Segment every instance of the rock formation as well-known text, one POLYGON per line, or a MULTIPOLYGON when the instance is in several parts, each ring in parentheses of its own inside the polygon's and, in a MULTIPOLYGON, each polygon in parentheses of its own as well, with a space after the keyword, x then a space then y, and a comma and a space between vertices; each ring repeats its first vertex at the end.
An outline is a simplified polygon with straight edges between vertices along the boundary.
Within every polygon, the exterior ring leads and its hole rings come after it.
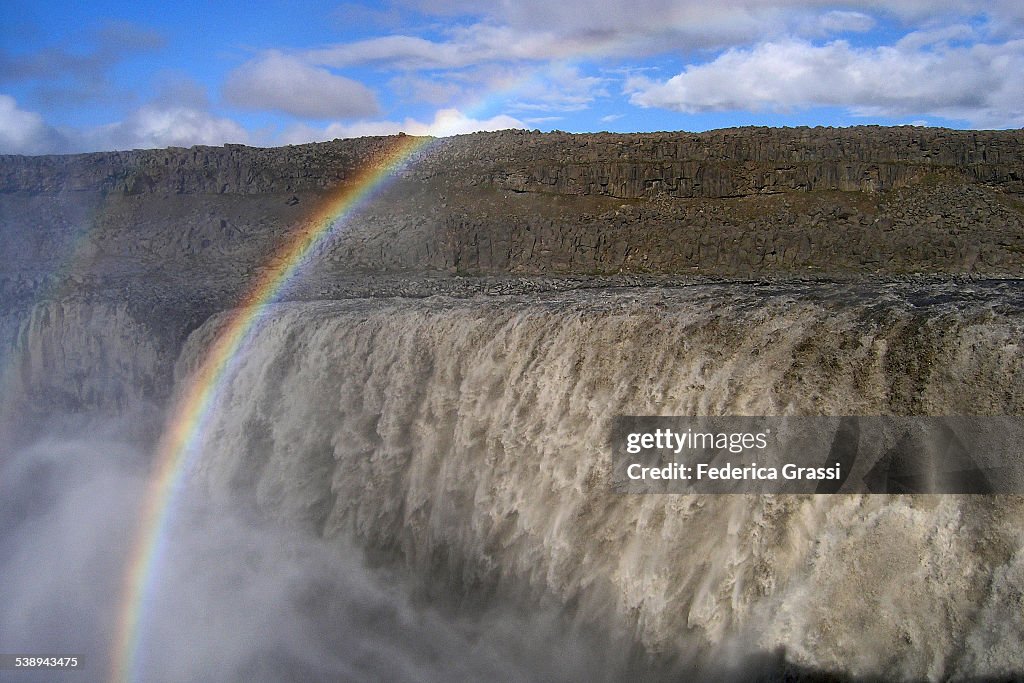
MULTIPOLYGON (((676 133, 575 135, 518 131, 476 134, 429 141, 390 177, 374 200, 340 226, 317 257, 326 273, 439 272, 469 274, 693 274, 718 276, 888 274, 931 272, 1000 276, 1020 274, 1024 264, 1024 135, 1019 131, 954 131, 941 128, 736 128, 699 134, 676 133)), ((63 267, 85 278, 192 271, 234 279, 263 265, 283 239, 332 197, 358 182, 361 170, 384 162, 399 138, 368 138, 268 149, 235 145, 40 157, 0 157, 0 273, 7 281, 29 281, 63 267)))

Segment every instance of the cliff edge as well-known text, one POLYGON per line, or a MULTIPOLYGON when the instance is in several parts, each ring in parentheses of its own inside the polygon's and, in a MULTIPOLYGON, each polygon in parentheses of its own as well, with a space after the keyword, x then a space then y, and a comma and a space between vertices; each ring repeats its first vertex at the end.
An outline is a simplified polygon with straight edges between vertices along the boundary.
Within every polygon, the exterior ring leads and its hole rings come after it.
MULTIPOLYGON (((389 170, 372 199, 337 228, 315 257, 320 271, 331 274, 432 272, 477 275, 574 275, 659 274, 755 277, 765 275, 847 275, 929 273, 1016 277, 1024 272, 1024 131, 967 131, 906 127, 849 128, 740 128, 703 133, 579 134, 503 131, 424 141, 405 163, 389 170)), ((360 183, 366 169, 386 164, 403 138, 396 135, 265 149, 235 145, 37 157, 0 156, 0 276, 7 282, 31 283, 59 271, 90 278, 197 273, 203 277, 244 278, 272 258, 277 246, 333 198, 360 183)))

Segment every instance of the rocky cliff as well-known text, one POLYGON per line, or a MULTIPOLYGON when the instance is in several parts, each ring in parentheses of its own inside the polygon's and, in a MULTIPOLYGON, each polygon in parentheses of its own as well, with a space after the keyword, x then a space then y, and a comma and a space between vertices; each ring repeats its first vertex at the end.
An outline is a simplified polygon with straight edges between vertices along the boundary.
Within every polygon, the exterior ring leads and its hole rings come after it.
MULTIPOLYGON (((1003 185, 1018 193, 1024 192, 1024 137, 1018 131, 961 131, 933 128, 867 126, 851 128, 746 128, 711 131, 707 133, 579 134, 508 131, 440 138, 418 153, 403 176, 422 180, 443 176, 457 186, 492 186, 500 189, 637 199, 654 196, 723 198, 770 192, 812 190, 881 191, 908 184, 929 168, 953 167, 976 181, 1003 185)), ((372 137, 276 148, 254 148, 236 145, 35 157, 0 156, 0 191, 51 194, 65 190, 126 194, 267 194, 327 189, 343 182, 362 167, 385 158, 395 138, 372 137)))
MULTIPOLYGON (((340 228, 318 256, 327 274, 426 271, 473 274, 582 274, 657 273, 750 276, 778 274, 889 274, 928 272, 1014 276, 1024 271, 1024 134, 1019 131, 956 131, 943 129, 862 127, 858 128, 734 129, 697 134, 677 133, 578 135, 516 131, 485 133, 429 141, 392 173, 372 202, 340 228)), ((0 157, 0 269, 9 289, 32 286, 39 277, 62 269, 84 278, 192 271, 233 280, 262 265, 291 231, 319 212, 326 200, 358 182, 362 171, 386 162, 401 137, 348 140, 271 149, 226 146, 37 157, 0 157)))

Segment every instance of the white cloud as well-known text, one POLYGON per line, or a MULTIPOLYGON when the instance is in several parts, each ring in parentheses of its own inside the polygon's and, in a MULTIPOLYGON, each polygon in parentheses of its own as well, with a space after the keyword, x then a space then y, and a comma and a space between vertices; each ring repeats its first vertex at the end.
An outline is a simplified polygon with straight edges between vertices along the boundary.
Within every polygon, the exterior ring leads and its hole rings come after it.
POLYGON ((997 45, 980 44, 957 48, 940 45, 921 51, 899 45, 858 49, 841 40, 818 46, 798 40, 764 43, 751 49, 731 49, 709 63, 687 67, 683 72, 661 83, 637 76, 626 82, 633 103, 645 107, 658 107, 690 113, 735 110, 784 110, 803 107, 830 106, 846 107, 855 114, 878 116, 935 115, 969 120, 972 125, 1000 127, 1024 125, 1024 90, 1019 87, 1019 74, 1024 72, 1024 39, 997 45))
POLYGON ((542 70, 538 70, 533 76, 514 89, 515 103, 513 109, 528 111, 569 111, 585 109, 597 98, 608 95, 606 78, 584 75, 578 67, 555 63, 542 70))
MULTIPOLYGON (((492 3, 454 3, 447 0, 428 0, 418 3, 422 9, 439 14, 463 13, 478 17, 479 22, 451 30, 448 40, 440 43, 421 41, 416 54, 402 55, 411 60, 429 58, 430 68, 457 65, 450 57, 458 54, 461 66, 493 51, 509 59, 554 59, 577 55, 641 56, 667 52, 683 53, 700 49, 723 49, 786 36, 813 37, 869 30, 877 21, 871 14, 907 21, 928 19, 934 21, 945 16, 974 17, 1012 8, 1017 0, 966 0, 732 0, 714 3, 703 0, 594 0, 583 12, 577 3, 553 2, 549 0, 521 0, 492 3)), ((359 60, 372 51, 374 61, 399 60, 398 53, 389 53, 403 42, 399 37, 390 37, 387 43, 345 45, 346 60, 359 60)))
POLYGON ((687 60, 716 58, 709 64, 692 65, 673 80, 656 82, 630 77, 624 80, 634 104, 688 111, 840 106, 865 115, 931 114, 967 120, 978 126, 1005 126, 1020 120, 1018 100, 1008 85, 1013 74, 993 77, 994 68, 984 62, 986 52, 999 53, 1024 31, 1024 3, 1019 0, 729 0, 712 4, 703 0, 595 0, 582 12, 578 4, 535 0, 507 0, 486 4, 458 0, 404 0, 430 15, 462 15, 438 36, 390 35, 310 50, 301 55, 309 62, 336 68, 368 64, 426 80, 409 88, 412 98, 439 106, 458 101, 459 93, 473 93, 470 83, 476 76, 478 92, 501 93, 509 111, 533 114, 586 109, 606 94, 608 80, 591 75, 597 59, 631 59, 635 67, 650 55, 674 55, 687 60), (855 34, 860 44, 875 40, 878 25, 906 36, 889 46, 855 48, 839 39, 855 34), (958 80, 951 86, 945 72, 949 68, 958 80), (747 68, 747 72, 735 72, 726 67, 747 68))
POLYGON ((466 66, 487 57, 480 54, 469 46, 436 42, 414 36, 394 35, 368 39, 309 51, 303 55, 313 63, 342 67, 365 64, 384 63, 394 68, 419 69, 449 68, 466 66))
POLYGON ((292 126, 283 133, 280 140, 284 144, 299 144, 307 142, 329 140, 337 138, 347 138, 382 135, 392 135, 402 132, 412 135, 448 136, 483 131, 503 130, 513 128, 527 128, 523 121, 507 115, 499 115, 486 119, 476 119, 454 108, 437 110, 432 121, 425 123, 408 117, 401 123, 393 121, 361 121, 348 124, 334 123, 324 128, 315 128, 302 124, 292 126))
POLYGON ((358 117, 376 114, 380 110, 375 95, 363 84, 311 65, 296 57, 276 52, 270 52, 241 66, 230 73, 224 86, 224 94, 227 100, 237 106, 254 109, 279 111, 299 117, 324 119, 358 117))
POLYGON ((739 17, 760 12, 795 15, 802 12, 877 12, 908 21, 932 19, 946 15, 969 16, 991 15, 1005 20, 1024 18, 1024 5, 1018 0, 730 0, 714 3, 703 0, 592 0, 584 12, 574 3, 556 3, 549 0, 508 0, 490 3, 481 3, 474 0, 405 0, 425 12, 441 15, 462 14, 519 28, 560 25, 565 31, 592 31, 620 27, 626 30, 641 27, 649 28, 687 21, 702 20, 713 23, 726 23, 739 17))
POLYGON ((875 27, 876 22, 874 18, 862 12, 838 10, 834 10, 808 17, 800 22, 797 33, 806 36, 828 36, 847 32, 862 33, 870 30, 875 27))
POLYGON ((118 149, 159 148, 170 146, 219 145, 229 142, 245 143, 250 141, 250 136, 244 128, 230 119, 215 116, 203 109, 157 102, 146 105, 136 110, 123 120, 110 124, 84 129, 69 128, 58 131, 47 124, 40 114, 19 109, 14 99, 0 94, 0 153, 29 154, 72 153, 118 149))
POLYGON ((409 35, 393 35, 374 38, 307 51, 302 56, 313 63, 340 68, 357 65, 374 64, 402 70, 422 70, 455 69, 497 61, 534 60, 556 59, 571 55, 582 54, 596 46, 592 43, 585 43, 550 30, 521 31, 508 27, 485 24, 465 26, 449 29, 447 41, 435 41, 409 35))
POLYGON ((515 76, 479 79, 479 91, 504 93, 509 111, 534 113, 588 109, 598 97, 607 96, 607 79, 592 76, 595 60, 611 57, 637 60, 659 53, 691 59, 719 55, 711 64, 691 66, 671 81, 655 83, 628 77, 625 82, 635 104, 689 111, 801 107, 819 105, 846 106, 860 113, 933 114, 970 120, 976 125, 1009 125, 1019 120, 1019 109, 1007 85, 1013 74, 995 78, 981 53, 999 51, 1007 36, 1019 37, 1024 26, 1024 3, 1019 0, 730 0, 713 4, 702 0, 596 0, 583 12, 577 4, 534 0, 503 1, 489 4, 443 0, 407 0, 429 14, 469 16, 470 20, 451 21, 438 39, 409 35, 389 35, 303 52, 309 62, 337 68, 368 64, 426 78, 422 87, 409 88, 414 98, 440 105, 450 103, 460 87, 469 94, 471 74, 508 72, 515 76), (872 40, 871 31, 879 26, 908 33, 894 45, 855 49, 837 38, 861 33, 858 42, 872 40), (949 67, 957 76, 957 94, 944 73, 949 67), (726 67, 747 68, 748 72, 735 72, 726 67), (840 68, 837 79, 828 70, 840 68), (983 93, 986 84, 997 88, 983 93), (956 63, 966 57, 967 67, 956 63))
POLYGON ((67 143, 58 132, 46 124, 41 115, 18 108, 17 103, 11 96, 0 94, 0 153, 9 154, 40 154, 61 152, 67 143))
POLYGON ((417 135, 448 136, 483 131, 492 131, 526 127, 522 121, 513 117, 503 114, 484 119, 478 119, 466 114, 455 108, 446 108, 436 112, 432 121, 428 123, 423 123, 410 118, 405 119, 401 127, 393 132, 403 131, 409 134, 417 135))
POLYGON ((968 43, 981 42, 981 37, 977 29, 965 24, 938 25, 909 32, 895 43, 896 48, 907 51, 913 51, 927 49, 948 47, 952 42, 968 43))
POLYGON ((489 62, 604 57, 639 57, 665 53, 685 54, 697 50, 719 50, 793 38, 821 38, 868 31, 882 21, 892 21, 899 25, 940 26, 966 22, 983 23, 990 35, 1024 23, 1024 2, 1017 0, 735 0, 713 3, 702 0, 595 0, 583 11, 577 3, 525 0, 482 3, 445 0, 424 0, 413 3, 426 12, 440 15, 463 14, 478 19, 470 23, 453 22, 442 40, 429 40, 415 35, 392 35, 325 47, 304 53, 311 62, 338 67, 370 63, 405 70, 457 69, 489 62))
POLYGON ((188 107, 162 106, 153 104, 145 106, 134 112, 123 121, 82 132, 75 151, 147 148, 160 148, 169 146, 220 145, 227 142, 238 143, 249 142, 249 136, 245 129, 232 120, 215 116, 205 111, 188 107))
POLYGON ((457 69, 494 62, 539 61, 586 57, 650 55, 659 52, 724 46, 752 39, 774 26, 773 33, 782 26, 763 15, 737 16, 712 25, 682 20, 677 24, 652 23, 630 26, 603 25, 593 29, 582 27, 575 30, 555 17, 548 22, 538 22, 526 28, 480 23, 449 29, 446 40, 431 40, 411 35, 389 35, 305 51, 302 56, 312 63, 339 68, 368 64, 403 70, 457 69))
POLYGON ((423 78, 411 73, 404 72, 388 81, 388 88, 397 94, 403 101, 422 102, 437 106, 443 105, 453 101, 464 93, 464 87, 460 84, 434 78, 423 78))
MULTIPOLYGON (((547 0, 518 0, 490 4, 462 3, 461 10, 482 20, 478 23, 452 34, 461 43, 470 34, 492 35, 504 34, 506 52, 532 53, 535 57, 565 55, 564 45, 573 50, 599 54, 643 53, 667 47, 666 38, 672 36, 679 48, 722 43, 723 38, 730 41, 741 35, 751 36, 773 27, 779 3, 760 0, 733 0, 729 2, 709 3, 704 0, 596 0, 583 9, 576 3, 554 2, 547 0)), ((428 0, 419 4, 423 9, 441 14, 450 13, 457 3, 428 0)))

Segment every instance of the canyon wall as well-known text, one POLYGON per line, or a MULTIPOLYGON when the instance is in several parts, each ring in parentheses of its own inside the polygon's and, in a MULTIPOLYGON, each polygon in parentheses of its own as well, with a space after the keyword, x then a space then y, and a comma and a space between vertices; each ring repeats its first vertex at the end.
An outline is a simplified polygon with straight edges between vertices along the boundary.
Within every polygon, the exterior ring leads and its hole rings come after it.
POLYGON ((190 271, 231 280, 260 268, 295 229, 323 213, 331 199, 360 186, 368 169, 386 168, 386 179, 359 211, 339 222, 315 258, 326 274, 409 272, 480 274, 694 274, 715 276, 889 274, 930 272, 1012 277, 1024 270, 1024 136, 1018 131, 955 131, 943 129, 862 127, 858 128, 734 129, 706 133, 576 134, 509 131, 430 140, 401 137, 360 139, 267 149, 236 145, 41 157, 0 157, 0 275, 10 287, 30 287, 34 277, 63 268, 86 279, 190 271), (397 147, 415 149, 401 165, 390 162, 397 147))

